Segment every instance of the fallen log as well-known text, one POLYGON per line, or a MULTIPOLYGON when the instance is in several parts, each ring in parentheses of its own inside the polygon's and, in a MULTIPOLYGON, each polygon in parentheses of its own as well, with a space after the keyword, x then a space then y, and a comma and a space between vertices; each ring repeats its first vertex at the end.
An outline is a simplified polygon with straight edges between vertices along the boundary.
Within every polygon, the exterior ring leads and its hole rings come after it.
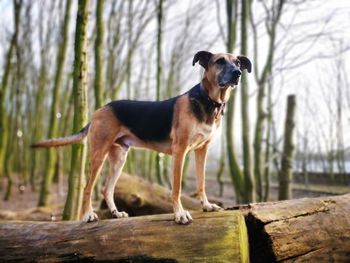
MULTIPOLYGON (((171 191, 168 189, 155 183, 151 183, 143 178, 137 176, 133 176, 123 173, 117 183, 114 195, 114 199, 117 206, 120 211, 126 211, 131 216, 172 213, 173 209, 171 197, 171 191)), ((190 210, 202 210, 199 200, 182 194, 181 200, 185 209, 190 210)), ((103 201, 100 208, 104 211, 98 213, 100 218, 111 218, 111 214, 107 211, 105 201, 103 201)))
POLYGON ((253 204, 241 209, 245 215, 249 238, 250 248, 250 256, 251 262, 342 262, 350 262, 350 194, 345 195, 317 198, 306 198, 270 203, 261 203, 253 204))
POLYGON ((16 261, 48 261, 52 262, 73 261, 105 261, 126 262, 248 262, 248 241, 244 217, 240 211, 227 211, 225 212, 209 213, 197 212, 193 213, 194 221, 191 225, 178 225, 174 223, 172 214, 107 220, 87 224, 79 222, 32 222, 10 221, 0 223, 0 262, 16 261))

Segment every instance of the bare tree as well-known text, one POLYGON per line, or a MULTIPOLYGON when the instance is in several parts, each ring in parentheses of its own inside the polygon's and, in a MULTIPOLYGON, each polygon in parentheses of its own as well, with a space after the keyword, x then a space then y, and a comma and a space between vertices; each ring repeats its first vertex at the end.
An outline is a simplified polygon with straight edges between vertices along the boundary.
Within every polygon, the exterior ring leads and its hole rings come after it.
MULTIPOLYGON (((74 52, 75 52, 73 80, 74 104, 74 117, 73 132, 79 131, 87 122, 87 49, 87 37, 88 15, 89 0, 79 0, 76 23, 75 42, 74 52)), ((69 185, 68 194, 63 214, 63 220, 74 220, 79 219, 82 202, 83 185, 85 184, 85 173, 86 151, 86 141, 72 146, 71 170, 69 176, 69 185)))

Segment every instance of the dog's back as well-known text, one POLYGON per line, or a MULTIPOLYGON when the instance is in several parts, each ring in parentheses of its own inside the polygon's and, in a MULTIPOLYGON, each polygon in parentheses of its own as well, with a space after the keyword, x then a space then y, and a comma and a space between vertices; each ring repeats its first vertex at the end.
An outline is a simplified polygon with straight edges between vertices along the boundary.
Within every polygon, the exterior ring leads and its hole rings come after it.
POLYGON ((106 105, 111 108, 118 119, 135 135, 139 138, 146 141, 164 141, 168 139, 170 135, 174 111, 175 104, 178 97, 176 97, 162 101, 145 101, 123 100, 112 101, 106 105))

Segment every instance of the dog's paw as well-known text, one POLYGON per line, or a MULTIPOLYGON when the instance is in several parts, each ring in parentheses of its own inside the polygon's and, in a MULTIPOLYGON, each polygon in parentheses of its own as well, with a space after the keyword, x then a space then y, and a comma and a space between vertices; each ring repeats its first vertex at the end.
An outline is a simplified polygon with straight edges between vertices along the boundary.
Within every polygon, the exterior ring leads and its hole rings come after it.
POLYGON ((83 217, 83 221, 86 223, 98 221, 98 217, 96 213, 94 212, 88 212, 90 213, 86 213, 83 217))
POLYGON ((180 210, 182 211, 178 211, 174 213, 175 215, 175 222, 179 224, 188 224, 192 222, 193 220, 189 212, 184 210, 180 210))
POLYGON ((224 209, 219 206, 215 204, 209 203, 205 204, 203 204, 203 211, 205 212, 209 212, 220 211, 224 209))
POLYGON ((111 211, 111 213, 114 219, 115 218, 127 218, 128 216, 129 215, 125 212, 120 212, 116 210, 112 210, 114 211, 111 211))

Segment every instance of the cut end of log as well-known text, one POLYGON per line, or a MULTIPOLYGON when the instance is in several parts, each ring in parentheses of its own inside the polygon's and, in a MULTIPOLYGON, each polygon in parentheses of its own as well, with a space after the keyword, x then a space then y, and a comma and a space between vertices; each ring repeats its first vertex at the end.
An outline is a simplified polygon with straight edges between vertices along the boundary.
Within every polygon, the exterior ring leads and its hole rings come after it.
POLYGON ((272 242, 269 235, 265 232, 265 224, 257 218, 249 211, 245 217, 248 234, 249 240, 250 254, 250 258, 251 262, 277 262, 276 258, 272 248, 272 242))
POLYGON ((251 262, 290 262, 298 261, 303 262, 350 262, 350 194, 345 195, 328 197, 296 199, 271 203, 262 203, 252 204, 248 207, 243 208, 242 211, 245 215, 249 238, 250 254, 250 258, 251 262))

